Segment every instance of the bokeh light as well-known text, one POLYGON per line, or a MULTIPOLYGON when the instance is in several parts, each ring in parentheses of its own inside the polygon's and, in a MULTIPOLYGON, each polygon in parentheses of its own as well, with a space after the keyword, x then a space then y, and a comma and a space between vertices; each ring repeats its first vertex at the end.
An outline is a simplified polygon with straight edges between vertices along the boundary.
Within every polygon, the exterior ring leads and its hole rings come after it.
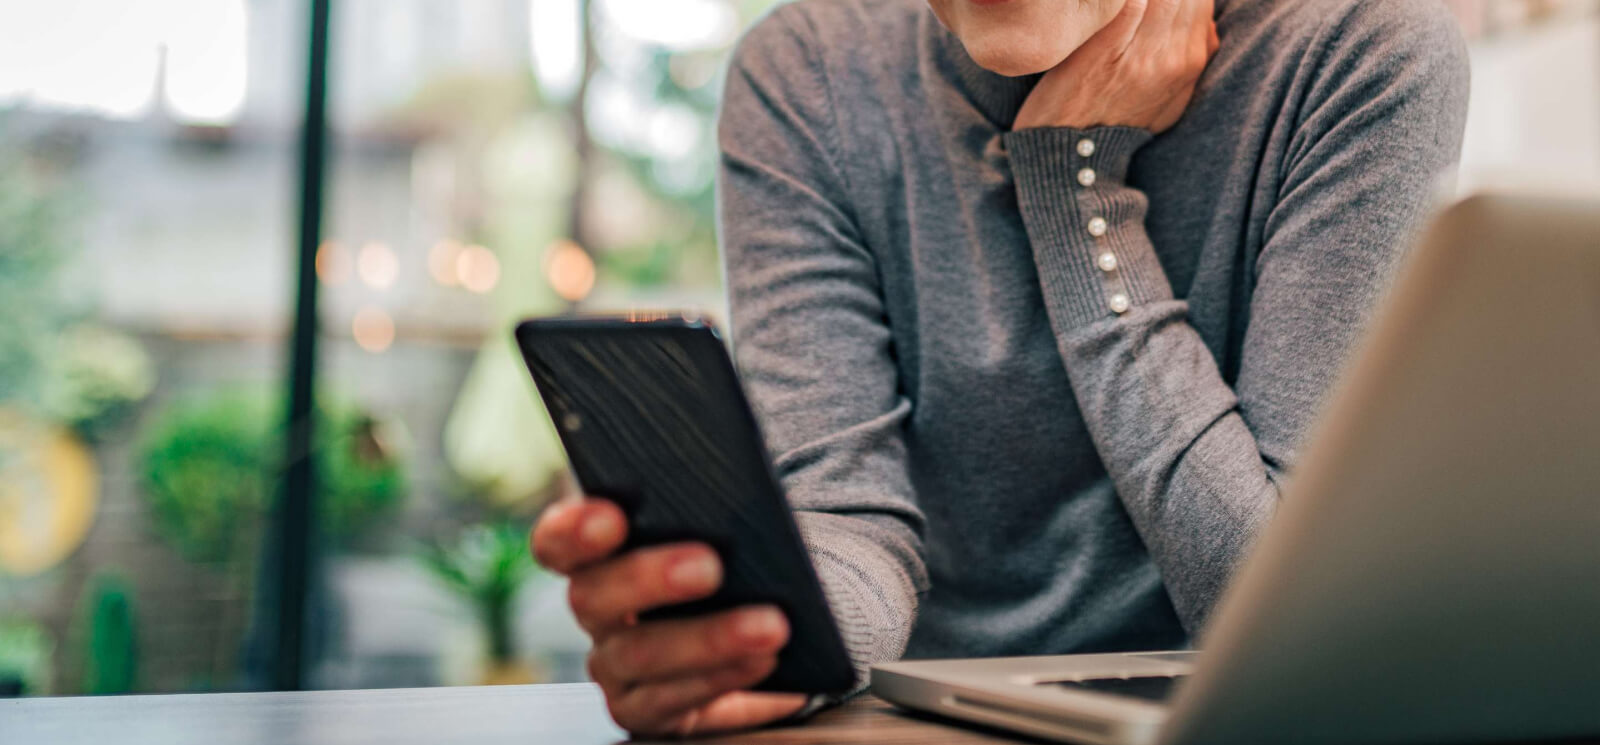
POLYGON ((583 70, 583 32, 582 5, 576 0, 529 0, 529 36, 534 68, 542 92, 555 100, 567 100, 576 92, 583 70))
POLYGON ((431 277, 439 284, 446 287, 454 287, 460 284, 457 274, 457 259, 465 247, 459 242, 447 239, 439 242, 433 246, 428 255, 428 266, 431 277))
POLYGON ((166 40, 165 90, 167 102, 176 118, 190 123, 215 125, 231 123, 238 116, 246 100, 248 76, 248 13, 244 0, 185 0, 170 7, 171 19, 166 40))
POLYGON ((569 239, 562 239, 553 243, 547 248, 544 259, 544 266, 548 282, 557 295, 569 302, 580 302, 590 294, 596 282, 596 268, 593 260, 583 248, 569 239))
POLYGON ((338 241, 326 241, 318 247, 315 259, 315 270, 319 279, 323 284, 334 287, 344 284, 348 279, 350 272, 350 258, 348 253, 338 241))
POLYGON ((394 342, 396 333, 393 319, 385 310, 371 306, 367 306, 358 311, 353 319, 351 328, 354 339, 361 348, 369 352, 377 353, 387 350, 394 342))
POLYGON ((676 51, 723 47, 731 43, 739 28, 739 17, 732 5, 716 0, 680 0, 673 2, 658 0, 600 0, 600 10, 605 20, 623 35, 676 51))
POLYGON ((392 286, 398 278, 399 262, 393 250, 386 244, 376 241, 365 244, 361 249, 357 258, 357 271, 363 282, 376 289, 386 289, 392 286))
POLYGON ((483 294, 490 292, 497 286, 500 278, 500 264, 494 253, 482 245, 470 245, 465 247, 457 254, 455 263, 456 277, 461 286, 474 293, 483 294))

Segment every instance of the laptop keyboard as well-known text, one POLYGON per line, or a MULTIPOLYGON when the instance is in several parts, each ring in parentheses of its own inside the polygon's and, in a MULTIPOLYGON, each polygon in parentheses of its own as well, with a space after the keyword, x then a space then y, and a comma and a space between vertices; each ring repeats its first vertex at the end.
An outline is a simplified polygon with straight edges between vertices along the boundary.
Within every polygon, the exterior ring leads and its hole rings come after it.
POLYGON ((1070 681, 1058 681, 1050 684, 1067 689, 1125 696, 1158 702, 1169 700, 1178 685, 1186 676, 1155 676, 1120 678, 1104 678, 1070 681))

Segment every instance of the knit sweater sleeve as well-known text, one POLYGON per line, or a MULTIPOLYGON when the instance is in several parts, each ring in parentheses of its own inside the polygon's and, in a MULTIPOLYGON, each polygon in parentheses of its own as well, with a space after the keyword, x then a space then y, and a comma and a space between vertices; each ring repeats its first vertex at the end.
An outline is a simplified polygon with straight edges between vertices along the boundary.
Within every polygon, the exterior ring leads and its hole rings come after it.
POLYGON ((874 257, 854 224, 822 67, 782 7, 747 33, 729 69, 719 121, 720 167, 718 181, 720 241, 726 265, 735 354, 781 479, 863 686, 872 663, 897 659, 905 650, 919 595, 928 586, 921 547, 922 515, 915 504, 907 469, 903 427, 912 407, 901 392, 874 257))
POLYGON ((1305 93, 1292 154, 1265 229, 1237 379, 1226 383, 1216 359, 1186 318, 1187 304, 1176 297, 1143 225, 1147 198, 1125 181, 1131 159, 1150 136, 1131 129, 1032 129, 1005 136, 1022 211, 1061 355, 1093 441, 1188 630, 1198 632, 1236 565, 1273 512, 1300 437, 1434 192, 1435 180, 1457 160, 1464 126, 1467 72, 1464 45, 1443 14, 1414 13, 1362 19, 1358 14, 1329 24, 1319 41, 1327 51, 1305 93))

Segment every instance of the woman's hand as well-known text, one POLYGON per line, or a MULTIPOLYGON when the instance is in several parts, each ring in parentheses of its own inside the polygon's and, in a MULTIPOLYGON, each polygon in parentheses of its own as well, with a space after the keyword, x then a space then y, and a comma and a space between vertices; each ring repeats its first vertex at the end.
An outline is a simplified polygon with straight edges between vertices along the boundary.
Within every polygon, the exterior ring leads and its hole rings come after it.
POLYGON ((589 674, 602 688, 614 721, 637 736, 685 736, 754 727, 792 715, 806 705, 806 696, 743 691, 767 677, 777 665, 777 653, 788 641, 789 627, 783 613, 773 606, 746 607, 696 618, 638 622, 637 615, 650 609, 704 598, 715 592, 722 582, 722 569, 716 553, 704 544, 679 544, 646 548, 617 555, 628 530, 623 512, 607 500, 592 499, 554 504, 541 518, 532 535, 533 553, 544 566, 570 578, 569 602, 580 624, 595 642, 589 657, 589 674))
POLYGON ((1117 18, 1041 79, 1024 104, 1012 128, 1067 127, 1085 129, 1102 126, 1125 126, 1160 133, 1175 125, 1191 101, 1197 82, 1218 47, 1212 0, 1129 0, 1117 18))

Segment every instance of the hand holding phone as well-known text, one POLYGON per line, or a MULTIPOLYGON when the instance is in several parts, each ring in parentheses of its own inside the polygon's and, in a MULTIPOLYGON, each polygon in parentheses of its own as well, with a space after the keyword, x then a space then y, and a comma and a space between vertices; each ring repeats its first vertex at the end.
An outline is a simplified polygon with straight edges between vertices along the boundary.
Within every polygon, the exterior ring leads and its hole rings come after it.
POLYGON ((762 693, 749 690, 776 669, 779 649, 788 641, 788 621, 775 606, 752 606, 698 617, 626 623, 627 619, 661 606, 698 600, 711 596, 721 584, 722 568, 715 551, 705 544, 686 543, 620 552, 627 534, 626 516, 614 503, 601 499, 564 500, 548 509, 535 527, 532 546, 542 565, 572 578, 569 592, 575 616, 594 641, 589 661, 590 676, 603 688, 613 717, 622 728, 641 736, 686 736, 754 727, 791 716, 807 704, 807 695, 794 693, 762 693))
POLYGON ((794 714, 812 694, 842 694, 854 685, 854 674, 812 564, 772 470, 763 442, 724 345, 710 325, 687 320, 556 319, 524 322, 516 337, 582 488, 597 500, 555 506, 541 521, 534 537, 535 551, 546 565, 572 576, 571 605, 596 643, 590 673, 605 688, 613 716, 626 728, 642 734, 674 734, 749 726, 794 714))

